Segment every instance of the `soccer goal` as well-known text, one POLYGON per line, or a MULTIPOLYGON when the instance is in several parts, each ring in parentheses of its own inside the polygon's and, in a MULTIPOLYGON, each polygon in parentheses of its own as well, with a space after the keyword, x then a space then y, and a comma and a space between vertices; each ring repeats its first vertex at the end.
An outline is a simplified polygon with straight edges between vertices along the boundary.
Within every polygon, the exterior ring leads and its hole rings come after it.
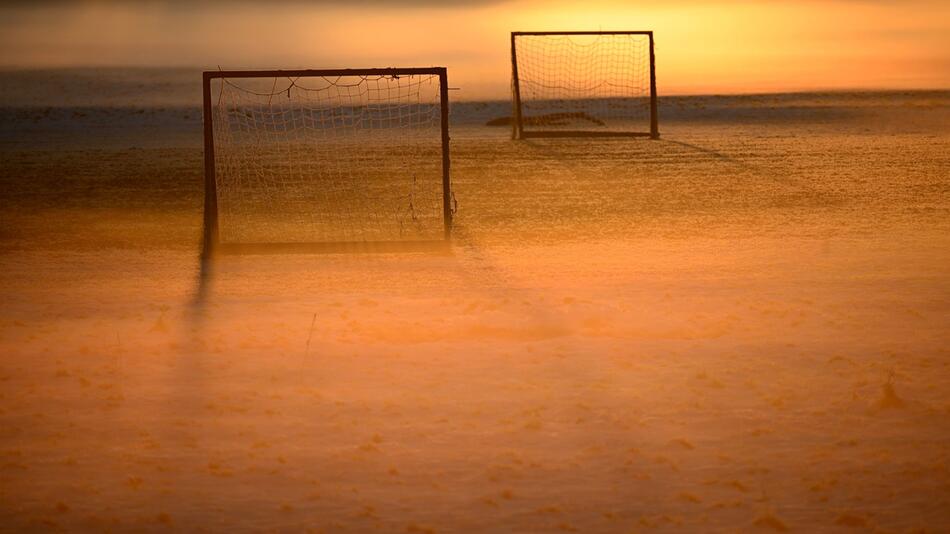
POLYGON ((209 252, 238 253, 411 250, 445 246, 450 236, 455 201, 450 190, 447 79, 446 68, 418 68, 270 71, 210 71, 203 74, 205 166, 205 249, 209 252))
POLYGON ((511 32, 513 138, 593 136, 640 136, 659 137, 657 110, 654 41, 652 31, 624 31, 620 32, 511 32))

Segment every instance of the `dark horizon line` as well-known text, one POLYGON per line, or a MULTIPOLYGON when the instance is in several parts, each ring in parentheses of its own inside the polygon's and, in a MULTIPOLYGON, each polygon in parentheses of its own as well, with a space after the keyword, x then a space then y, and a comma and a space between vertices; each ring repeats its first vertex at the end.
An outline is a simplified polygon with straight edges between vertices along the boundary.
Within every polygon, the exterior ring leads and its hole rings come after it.
MULTIPOLYGON (((784 89, 768 90, 756 89, 749 91, 738 89, 730 91, 680 92, 664 93, 662 83, 659 87, 659 99, 690 97, 710 97, 818 95, 827 95, 852 93, 869 94, 922 93, 950 93, 950 85, 940 86, 893 87, 870 85, 858 85, 847 87, 838 87, 799 89, 784 89)), ((219 71, 218 67, 173 65, 165 66, 54 66, 28 67, 9 65, 0 65, 0 75, 14 73, 89 71, 151 71, 155 72, 168 71, 179 71, 193 73, 195 77, 195 83, 200 85, 203 72, 219 71)), ((402 68, 394 66, 385 67, 300 69, 288 67, 277 69, 237 69, 233 68, 221 69, 227 71, 246 70, 275 71, 324 70, 360 70, 402 68)), ((459 91, 452 91, 458 97, 451 99, 456 102, 502 102, 511 100, 503 97, 493 98, 463 98, 465 87, 461 86, 459 91)), ((452 67, 447 68, 451 86, 452 67)), ((411 67, 422 69, 430 69, 439 67, 411 67)), ((504 83, 499 83, 499 87, 503 87, 504 83)))

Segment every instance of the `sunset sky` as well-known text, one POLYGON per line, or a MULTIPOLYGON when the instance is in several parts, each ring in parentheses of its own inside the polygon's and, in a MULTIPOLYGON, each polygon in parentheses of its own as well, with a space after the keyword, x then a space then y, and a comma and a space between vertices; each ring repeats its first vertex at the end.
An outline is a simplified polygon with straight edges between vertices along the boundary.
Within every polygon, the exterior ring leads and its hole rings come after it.
POLYGON ((753 1, 702 2, 683 0, 663 2, 593 0, 586 2, 528 1, 333 1, 264 3, 217 0, 193 6, 186 2, 78 1, 0 3, 0 67, 33 68, 73 66, 172 66, 214 68, 364 67, 448 65, 452 84, 462 88, 459 98, 502 98, 507 95, 509 74, 508 32, 512 30, 651 29, 656 32, 659 82, 663 93, 747 92, 855 88, 950 88, 950 2, 863 0, 825 2, 753 1))

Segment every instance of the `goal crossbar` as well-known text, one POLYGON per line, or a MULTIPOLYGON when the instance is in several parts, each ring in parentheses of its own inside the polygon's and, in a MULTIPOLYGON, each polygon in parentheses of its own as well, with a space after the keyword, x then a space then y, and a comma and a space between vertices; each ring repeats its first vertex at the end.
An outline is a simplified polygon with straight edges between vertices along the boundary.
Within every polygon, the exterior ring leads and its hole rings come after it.
POLYGON ((203 72, 204 80, 209 81, 218 78, 242 78, 325 77, 348 76, 390 76, 413 75, 433 75, 444 76, 446 72, 446 67, 421 67, 417 68, 379 68, 357 69, 312 69, 290 70, 230 70, 208 71, 203 72))
POLYGON ((204 176, 203 254, 218 254, 316 253, 329 252, 373 252, 438 251, 447 250, 450 237, 454 210, 450 179, 450 167, 447 69, 443 67, 415 67, 411 68, 256 70, 228 70, 204 71, 202 79, 203 101, 204 176), (438 78, 438 100, 439 110, 438 125, 441 135, 441 200, 442 230, 440 239, 393 240, 356 240, 284 242, 222 242, 221 233, 216 161, 215 126, 215 104, 212 92, 212 82, 217 79, 226 84, 228 79, 273 78, 291 80, 291 88, 298 78, 389 77, 395 80, 403 76, 433 76, 438 78))
MULTIPOLYGON (((655 139, 659 138, 654 40, 653 30, 638 30, 636 31, 512 31, 510 35, 512 74, 512 105, 513 109, 512 128, 512 139, 574 137, 649 137, 655 139), (649 131, 578 129, 548 129, 532 130, 526 128, 530 119, 526 113, 526 101, 522 86, 525 82, 519 69, 518 39, 534 37, 559 37, 577 36, 644 36, 648 41, 648 52, 649 70, 648 74, 649 94, 649 131)), ((556 96, 551 101, 559 101, 556 96)))
POLYGON ((651 35, 654 33, 650 30, 644 30, 640 31, 514 31, 510 33, 515 36, 528 35, 651 35))

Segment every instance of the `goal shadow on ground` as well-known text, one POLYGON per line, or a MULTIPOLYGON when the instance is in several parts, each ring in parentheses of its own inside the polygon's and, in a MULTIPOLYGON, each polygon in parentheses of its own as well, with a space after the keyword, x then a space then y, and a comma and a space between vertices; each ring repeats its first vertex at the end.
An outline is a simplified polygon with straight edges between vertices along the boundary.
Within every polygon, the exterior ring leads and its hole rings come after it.
POLYGON ((335 255, 354 256, 374 256, 378 255, 422 253, 435 256, 449 256, 453 254, 451 242, 447 240, 427 241, 351 242, 327 243, 290 243, 223 245, 211 246, 204 242, 199 255, 195 284, 190 303, 193 319, 200 320, 212 295, 217 265, 224 259, 229 257, 306 255, 323 256, 335 255))
MULTIPOLYGON (((808 182, 788 175, 777 174, 769 169, 768 165, 747 162, 736 158, 713 148, 671 138, 666 136, 653 140, 617 140, 621 142, 648 143, 644 146, 677 146, 736 167, 749 173, 759 179, 775 182, 787 186, 797 188, 812 194, 818 194, 818 189, 808 182)), ((557 143, 565 141, 559 140, 553 143, 548 140, 527 139, 519 142, 550 157, 552 162, 564 167, 568 171, 576 174, 576 166, 573 160, 567 158, 568 154, 557 151, 557 143)), ((626 163, 621 163, 617 165, 625 167, 626 163)))
MULTIPOLYGON (((754 166, 714 149, 665 137, 657 139, 644 140, 640 139, 614 138, 614 142, 637 143, 650 143, 649 147, 654 143, 659 143, 660 146, 672 144, 678 146, 710 156, 718 160, 735 165, 747 170, 757 170, 754 166)), ((552 160, 559 163, 565 163, 564 154, 556 150, 556 145, 549 140, 540 142, 537 138, 519 141, 530 147, 551 156, 552 160)), ((555 141, 563 143, 563 139, 555 141)))
POLYGON ((684 147, 713 157, 717 159, 743 168, 749 170, 755 170, 755 167, 716 150, 678 140, 665 138, 661 138, 659 141, 684 147))

